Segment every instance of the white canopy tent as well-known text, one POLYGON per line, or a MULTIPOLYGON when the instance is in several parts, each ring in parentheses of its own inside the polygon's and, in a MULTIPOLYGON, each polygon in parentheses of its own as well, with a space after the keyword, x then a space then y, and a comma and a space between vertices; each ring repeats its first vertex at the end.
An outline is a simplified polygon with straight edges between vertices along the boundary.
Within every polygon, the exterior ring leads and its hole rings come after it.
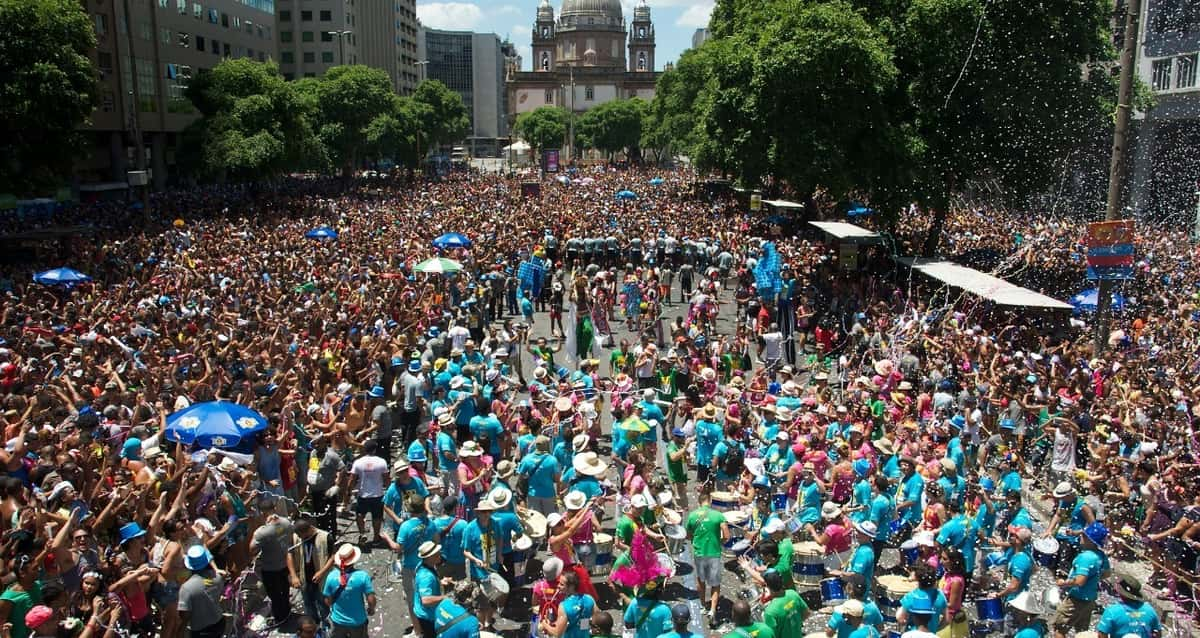
POLYGON ((846 222, 827 222, 811 221, 810 224, 840 242, 863 244, 878 244, 883 242, 883 237, 875 232, 846 222))
POLYGON ((1056 310, 1073 310, 1071 305, 1040 293, 1018 286, 1007 281, 965 266, 942 260, 905 258, 899 260, 919 272, 939 281, 1000 305, 1016 307, 1041 308, 1056 310))

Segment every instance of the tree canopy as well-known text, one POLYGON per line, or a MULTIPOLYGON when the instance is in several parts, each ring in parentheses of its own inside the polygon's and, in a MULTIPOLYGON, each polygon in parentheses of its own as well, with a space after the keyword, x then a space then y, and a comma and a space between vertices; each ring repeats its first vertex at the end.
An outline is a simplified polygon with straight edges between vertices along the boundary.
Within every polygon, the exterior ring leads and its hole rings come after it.
POLYGON ((1109 38, 1110 5, 1103 0, 1049 0, 1031 5, 983 0, 717 0, 709 26, 714 38, 682 57, 675 68, 661 75, 646 127, 657 146, 669 143, 692 157, 700 167, 727 171, 749 186, 770 180, 808 194, 820 189, 839 199, 852 194, 891 214, 912 200, 944 212, 950 196, 981 180, 996 185, 1004 198, 1019 202, 1056 182, 1073 151, 1104 124, 1116 87, 1105 65, 1116 57, 1109 38))
POLYGON ((647 102, 638 98, 608 101, 589 109, 580 117, 576 127, 576 134, 579 146, 597 149, 611 156, 620 152, 627 152, 630 156, 635 155, 642 138, 642 123, 647 110, 647 102))
POLYGON ((564 108, 552 106, 543 106, 531 111, 520 115, 514 125, 514 132, 527 142, 538 154, 545 150, 561 148, 564 144, 567 131, 569 114, 564 108))
POLYGON ((0 41, 0 133, 3 157, 0 161, 0 192, 34 194, 57 185, 69 172, 79 150, 83 148, 83 139, 76 129, 87 120, 97 103, 96 76, 89 55, 96 43, 90 16, 78 0, 0 0, 0 24, 5 29, 0 41))

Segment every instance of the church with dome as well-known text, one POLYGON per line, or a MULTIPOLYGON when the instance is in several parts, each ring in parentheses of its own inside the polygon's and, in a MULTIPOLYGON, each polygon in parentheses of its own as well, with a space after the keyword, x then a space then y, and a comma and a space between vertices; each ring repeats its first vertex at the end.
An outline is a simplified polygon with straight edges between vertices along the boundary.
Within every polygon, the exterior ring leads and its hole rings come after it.
POLYGON ((606 101, 636 97, 649 101, 653 98, 658 74, 655 70, 655 34, 649 8, 643 0, 633 9, 632 21, 626 21, 620 0, 564 0, 557 16, 549 0, 541 0, 533 27, 531 45, 532 71, 508 68, 507 83, 510 125, 522 114, 544 106, 560 106, 579 114, 606 101))

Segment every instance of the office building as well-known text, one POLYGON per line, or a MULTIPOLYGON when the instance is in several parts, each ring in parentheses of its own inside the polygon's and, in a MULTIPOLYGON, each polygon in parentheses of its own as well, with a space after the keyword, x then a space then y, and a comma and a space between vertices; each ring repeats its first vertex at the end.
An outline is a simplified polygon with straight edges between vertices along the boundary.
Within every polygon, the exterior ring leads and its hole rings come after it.
POLYGON ((1137 121, 1130 186, 1132 206, 1137 213, 1159 219, 1175 217, 1188 220, 1190 226, 1197 207, 1197 193, 1200 189, 1200 165, 1195 158, 1200 155, 1200 82, 1198 76, 1200 57, 1200 4, 1193 0, 1143 0, 1137 56, 1138 75, 1153 93, 1155 104, 1137 121))
POLYGON ((505 82, 507 65, 520 62, 511 43, 503 42, 495 33, 479 33, 423 28, 418 50, 423 52, 424 67, 423 78, 441 81, 450 89, 461 95, 471 120, 471 129, 464 144, 473 157, 495 157, 508 138, 507 101, 505 82))
POLYGON ((697 28, 693 34, 691 42, 692 42, 692 48, 698 48, 705 42, 710 39, 711 35, 709 29, 705 28, 697 28))
POLYGON ((331 67, 346 64, 363 64, 386 72, 395 90, 402 94, 410 94, 417 82, 417 25, 414 0, 342 0, 315 2, 311 0, 275 0, 277 13, 279 60, 281 71, 286 79, 321 76, 331 67))
POLYGON ((619 0, 564 0, 557 18, 548 0, 543 0, 537 10, 532 36, 533 71, 513 73, 508 84, 510 121, 515 121, 517 116, 547 105, 561 106, 579 113, 607 101, 637 97, 649 101, 653 98, 658 74, 655 70, 655 34, 649 8, 643 0, 633 9, 633 21, 627 24, 619 0))
POLYGON ((171 178, 180 132, 199 115, 184 94, 189 81, 198 71, 212 68, 225 58, 250 58, 261 61, 276 58, 274 0, 84 0, 98 39, 92 57, 99 74, 99 103, 88 126, 82 127, 91 144, 76 166, 76 177, 83 195, 109 187, 124 189, 128 172, 137 166, 135 139, 140 132, 152 187, 163 189, 171 178))

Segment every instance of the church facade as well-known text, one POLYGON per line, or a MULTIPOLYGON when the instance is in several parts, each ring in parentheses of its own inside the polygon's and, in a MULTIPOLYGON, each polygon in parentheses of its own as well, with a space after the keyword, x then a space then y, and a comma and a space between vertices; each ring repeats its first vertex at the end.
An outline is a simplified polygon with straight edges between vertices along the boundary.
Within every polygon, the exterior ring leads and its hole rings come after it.
POLYGON ((544 106, 559 106, 580 114, 592 107, 611 100, 637 97, 648 102, 653 98, 658 74, 655 70, 655 36, 649 8, 643 0, 634 8, 632 21, 627 24, 619 0, 564 0, 557 18, 548 0, 541 0, 533 28, 531 47, 533 71, 508 70, 507 83, 510 127, 523 114, 544 106))

